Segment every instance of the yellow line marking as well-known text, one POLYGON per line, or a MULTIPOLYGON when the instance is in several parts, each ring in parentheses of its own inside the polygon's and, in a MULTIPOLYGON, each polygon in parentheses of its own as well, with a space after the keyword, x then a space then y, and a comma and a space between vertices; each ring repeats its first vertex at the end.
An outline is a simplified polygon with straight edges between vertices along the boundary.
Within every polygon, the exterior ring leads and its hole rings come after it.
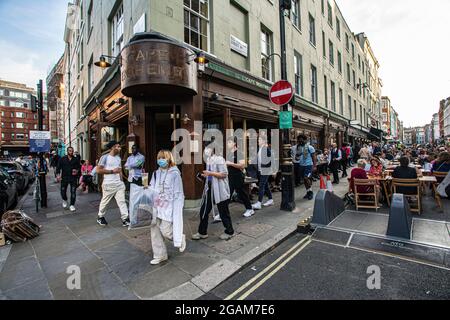
POLYGON ((310 244, 312 241, 311 239, 307 239, 309 240, 302 246, 293 254, 289 257, 276 268, 261 280, 253 287, 240 297, 236 300, 244 300, 272 277, 288 263, 310 244))
POLYGON ((263 270, 254 277, 248 281, 242 286, 233 293, 224 299, 226 300, 231 300, 241 292, 243 291, 266 273, 272 268, 282 261, 283 259, 309 239, 309 237, 306 237, 300 241, 291 248, 276 260, 263 270))

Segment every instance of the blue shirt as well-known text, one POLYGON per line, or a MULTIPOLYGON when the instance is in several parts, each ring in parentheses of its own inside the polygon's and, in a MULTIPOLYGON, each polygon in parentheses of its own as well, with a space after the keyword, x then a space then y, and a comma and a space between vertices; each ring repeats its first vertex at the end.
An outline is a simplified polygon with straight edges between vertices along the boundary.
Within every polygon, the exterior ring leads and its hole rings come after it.
POLYGON ((138 153, 137 154, 136 156, 132 154, 127 160, 126 165, 125 163, 125 168, 129 170, 129 182, 133 182, 133 178, 138 179, 142 177, 142 170, 145 162, 145 158, 142 154, 138 153))
POLYGON ((292 147, 292 153, 293 163, 296 163, 301 165, 302 166, 313 166, 313 160, 312 155, 316 152, 314 147, 308 144, 304 146, 296 145, 292 147))

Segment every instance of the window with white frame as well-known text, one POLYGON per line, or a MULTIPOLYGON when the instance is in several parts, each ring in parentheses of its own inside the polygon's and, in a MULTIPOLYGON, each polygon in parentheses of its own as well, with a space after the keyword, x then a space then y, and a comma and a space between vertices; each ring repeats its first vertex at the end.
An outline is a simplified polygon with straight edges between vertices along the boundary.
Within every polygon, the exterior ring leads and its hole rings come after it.
POLYGON ((23 102, 19 101, 10 101, 9 104, 10 107, 21 108, 23 108, 24 104, 23 102))
POLYGON ((4 96, 5 94, 5 90, 4 89, 0 89, 0 96, 4 96))
POLYGON ((6 101, 4 100, 0 100, 0 106, 6 106, 6 101))
POLYGON ((340 87, 339 90, 339 104, 340 110, 339 110, 341 115, 345 114, 344 113, 344 106, 343 95, 343 91, 340 87))
POLYGON ((294 26, 295 26, 299 29, 301 29, 301 15, 300 0, 291 0, 292 4, 291 15, 292 22, 294 26))
POLYGON ((27 93, 12 91, 11 90, 9 96, 12 97, 24 99, 29 99, 29 94, 27 93))
POLYGON ((208 51, 209 19, 209 0, 184 0, 184 42, 189 44, 204 51, 208 51))
POLYGON ((16 134, 16 139, 19 140, 23 140, 25 138, 24 134, 16 134))
POLYGON ((330 40, 329 42, 329 61, 332 66, 334 66, 334 45, 330 40))
POLYGON ((22 123, 16 123, 16 128, 20 129, 24 129, 24 124, 22 123))
POLYGON ((121 3, 114 15, 110 24, 111 26, 111 52, 112 56, 118 56, 122 49, 124 44, 124 8, 121 3))
POLYGON ((332 7, 330 1, 327 1, 328 11, 328 22, 331 27, 333 27, 333 14, 332 7))
POLYGON ((314 17, 310 14, 309 15, 309 35, 310 43, 314 45, 315 47, 316 43, 316 36, 315 25, 315 21, 314 17))
POLYGON ((336 94, 335 83, 332 81, 330 82, 331 86, 330 85, 331 93, 331 105, 332 111, 336 112, 336 94))
POLYGON ((87 15, 87 19, 88 35, 90 35, 94 26, 93 23, 92 14, 93 8, 93 4, 94 0, 91 0, 89 6, 87 15))
POLYGON ((303 58, 299 53, 295 52, 294 53, 294 58, 295 78, 295 89, 297 94, 302 96, 304 95, 303 84, 303 58))
POLYGON ((273 60, 268 58, 273 53, 272 50, 272 36, 270 32, 262 26, 261 33, 261 50, 262 72, 262 77, 272 82, 273 60))
POLYGON ((341 75, 342 73, 342 55, 340 51, 338 51, 338 70, 341 75))
POLYGON ((336 32, 338 39, 341 39, 341 34, 340 21, 336 16, 336 32))
POLYGON ((16 118, 25 118, 25 113, 21 112, 16 112, 16 118))
POLYGON ((92 55, 88 65, 88 94, 90 94, 94 88, 94 74, 93 61, 93 57, 92 55))
POLYGON ((319 102, 318 101, 318 95, 317 76, 317 68, 313 65, 311 65, 310 82, 311 80, 311 100, 315 103, 319 102))

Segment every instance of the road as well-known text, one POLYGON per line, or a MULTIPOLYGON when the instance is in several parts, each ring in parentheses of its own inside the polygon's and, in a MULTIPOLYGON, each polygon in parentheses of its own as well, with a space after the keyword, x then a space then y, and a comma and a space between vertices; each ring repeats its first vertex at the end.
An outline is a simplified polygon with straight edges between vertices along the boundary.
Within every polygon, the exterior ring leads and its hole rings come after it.
POLYGON ((201 300, 231 299, 236 300, 287 300, 320 299, 333 300, 422 299, 450 299, 450 270, 443 267, 432 266, 381 254, 353 249, 313 240, 308 236, 298 234, 286 241, 268 255, 264 256, 205 296, 201 300), (368 289, 368 283, 372 287, 378 283, 373 279, 374 273, 368 273, 368 268, 372 266, 379 267, 380 275, 380 288, 368 289))

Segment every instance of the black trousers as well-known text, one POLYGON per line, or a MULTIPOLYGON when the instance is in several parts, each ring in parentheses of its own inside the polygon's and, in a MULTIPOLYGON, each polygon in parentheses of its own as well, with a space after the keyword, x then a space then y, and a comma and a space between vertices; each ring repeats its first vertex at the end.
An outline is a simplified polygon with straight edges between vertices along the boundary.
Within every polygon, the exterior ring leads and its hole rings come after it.
MULTIPOLYGON (((213 207, 212 202, 212 195, 211 184, 209 184, 209 188, 206 195, 206 199, 203 199, 203 203, 200 212, 200 223, 198 231, 201 235, 207 235, 208 226, 209 222, 209 215, 213 207)), ((228 206, 230 200, 226 200, 218 204, 217 205, 219 212, 220 217, 225 228, 225 233, 229 235, 233 235, 234 231, 228 206)))
POLYGON ((76 201, 76 190, 78 186, 78 184, 77 180, 74 179, 70 180, 64 180, 64 178, 61 182, 61 196, 64 201, 68 201, 67 195, 67 191, 69 184, 70 186, 70 191, 71 195, 70 204, 72 206, 74 206, 76 201))
POLYGON ((347 173, 348 160, 341 160, 343 174, 342 175, 343 178, 348 176, 347 173))
POLYGON ((142 187, 143 185, 142 178, 133 178, 133 180, 134 181, 130 182, 138 186, 142 187))
POLYGON ((339 183, 339 172, 338 172, 340 165, 339 161, 335 160, 333 160, 330 164, 330 169, 333 175, 333 182, 338 183, 339 183))
POLYGON ((327 175, 328 173, 328 164, 321 164, 317 166, 318 173, 321 175, 327 175))
POLYGON ((301 185, 301 181, 303 177, 301 175, 301 168, 299 163, 294 163, 294 172, 295 182, 295 186, 298 187, 301 185))
POLYGON ((230 196, 233 196, 233 193, 236 192, 239 198, 243 203, 247 210, 251 210, 252 208, 251 201, 250 203, 249 195, 245 192, 244 187, 244 178, 230 175, 229 178, 230 192, 230 196))

